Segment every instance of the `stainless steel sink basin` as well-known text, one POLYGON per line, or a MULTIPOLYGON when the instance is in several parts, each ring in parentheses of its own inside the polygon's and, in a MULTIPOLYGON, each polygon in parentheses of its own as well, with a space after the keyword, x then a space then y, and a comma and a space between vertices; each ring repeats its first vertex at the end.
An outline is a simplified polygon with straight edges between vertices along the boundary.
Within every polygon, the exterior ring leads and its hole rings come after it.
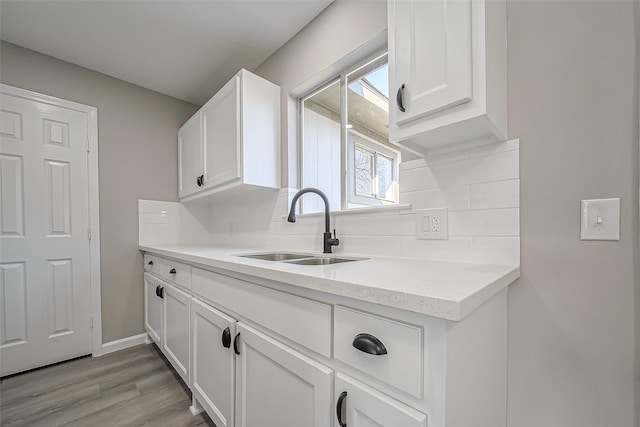
POLYGON ((288 261, 285 262, 289 264, 306 265, 324 265, 355 261, 358 261, 358 259, 334 258, 324 257, 315 257, 311 258, 306 258, 288 261))
POLYGON ((256 254, 252 254, 239 255, 237 256, 243 257, 262 260, 275 261, 280 261, 293 260, 305 258, 309 258, 311 255, 294 254, 290 253, 260 253, 256 254))

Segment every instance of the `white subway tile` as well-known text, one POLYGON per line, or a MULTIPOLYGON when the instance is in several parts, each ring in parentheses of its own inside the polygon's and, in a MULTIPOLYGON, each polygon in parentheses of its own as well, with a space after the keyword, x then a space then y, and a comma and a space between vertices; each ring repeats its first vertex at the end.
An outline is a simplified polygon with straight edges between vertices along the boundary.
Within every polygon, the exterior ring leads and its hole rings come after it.
POLYGON ((447 240, 419 240, 412 236, 402 236, 402 250, 399 256, 410 258, 427 259, 440 261, 463 262, 472 262, 473 258, 473 246, 471 237, 451 237, 447 240))
POLYGON ((414 209, 436 208, 445 207, 451 210, 464 210, 469 209, 470 204, 469 197, 469 186, 458 186, 450 188, 427 190, 400 194, 400 203, 410 203, 414 209))
POLYGON ((153 223, 156 224, 167 224, 169 223, 169 219, 167 214, 165 213, 156 213, 154 214, 153 215, 153 223))
POLYGON ((141 213, 153 213, 155 212, 154 201, 148 200, 144 200, 140 199, 142 200, 138 200, 138 212, 141 213))
POLYGON ((154 214, 152 213, 140 213, 139 216, 139 224, 153 224, 154 222, 154 214))
POLYGON ((389 236, 410 236, 415 235, 415 215, 399 215, 378 215, 373 217, 372 230, 372 235, 389 236))
POLYGON ((520 241, 519 237, 473 237, 473 262, 478 263, 499 264, 516 265, 520 265, 520 241))
POLYGON ((471 209, 487 209, 498 208, 519 207, 519 191, 520 179, 510 179, 512 180, 490 182, 478 184, 472 184, 470 187, 470 193, 471 209))
POLYGON ((399 184, 400 192, 409 192, 430 189, 434 187, 432 171, 427 167, 420 168, 410 169, 400 171, 399 184))
POLYGON ((340 245, 334 248, 335 254, 356 255, 387 256, 398 257, 401 252, 402 246, 402 237, 398 236, 348 236, 341 238, 340 239, 340 245))
POLYGON ((462 185, 519 178, 519 150, 514 150, 500 153, 490 156, 474 158, 450 163, 436 165, 431 167, 434 179, 434 186, 438 188, 445 188, 462 185))
POLYGON ((449 236, 519 236, 519 208, 509 208, 507 209, 484 210, 454 211, 448 213, 449 236))

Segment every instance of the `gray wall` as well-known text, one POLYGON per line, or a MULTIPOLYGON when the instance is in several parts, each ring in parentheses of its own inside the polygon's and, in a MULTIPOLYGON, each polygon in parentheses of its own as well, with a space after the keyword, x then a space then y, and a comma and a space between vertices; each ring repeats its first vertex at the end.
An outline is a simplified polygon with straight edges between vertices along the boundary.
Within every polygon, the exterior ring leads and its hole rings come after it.
POLYGON ((639 293, 638 230, 638 104, 635 34, 632 1, 527 1, 508 1, 508 53, 509 127, 511 136, 521 138, 521 278, 509 288, 508 423, 509 427, 630 427, 634 425, 634 351, 637 321, 634 315, 634 290, 639 293), (621 197, 621 240, 617 242, 579 241, 580 199, 621 197))
POLYGON ((103 343, 143 333, 143 314, 142 260, 138 248, 138 213, 137 202, 138 198, 177 201, 177 129, 197 110, 196 106, 48 56, 3 42, 0 46, 0 79, 2 83, 97 107, 98 111, 99 172, 100 186, 100 218, 103 343))

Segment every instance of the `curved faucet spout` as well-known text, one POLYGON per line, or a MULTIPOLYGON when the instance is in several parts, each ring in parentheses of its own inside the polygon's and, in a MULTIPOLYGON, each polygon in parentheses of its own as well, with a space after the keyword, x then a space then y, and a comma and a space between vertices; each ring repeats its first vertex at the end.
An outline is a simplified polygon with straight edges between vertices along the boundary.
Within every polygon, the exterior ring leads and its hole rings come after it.
POLYGON ((325 221, 324 244, 324 253, 331 253, 331 247, 339 245, 339 241, 335 236, 335 230, 334 233, 334 237, 331 239, 330 224, 330 211, 328 198, 326 196, 321 190, 309 187, 302 189, 295 194, 291 202, 291 206, 287 220, 289 222, 296 223, 296 218, 295 209, 298 199, 303 195, 310 192, 318 195, 323 199, 325 207, 325 221))

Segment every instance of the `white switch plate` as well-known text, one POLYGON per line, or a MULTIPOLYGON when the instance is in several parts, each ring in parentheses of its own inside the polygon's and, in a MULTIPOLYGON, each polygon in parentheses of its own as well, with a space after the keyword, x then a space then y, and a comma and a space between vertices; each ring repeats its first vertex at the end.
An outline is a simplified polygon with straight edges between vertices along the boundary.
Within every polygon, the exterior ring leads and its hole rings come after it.
POLYGON ((620 198, 611 198, 605 199, 581 200, 581 240, 620 240, 620 198))
POLYGON ((447 208, 436 208, 432 209, 424 209, 416 210, 416 239, 439 240, 444 240, 448 239, 448 231, 447 208))

